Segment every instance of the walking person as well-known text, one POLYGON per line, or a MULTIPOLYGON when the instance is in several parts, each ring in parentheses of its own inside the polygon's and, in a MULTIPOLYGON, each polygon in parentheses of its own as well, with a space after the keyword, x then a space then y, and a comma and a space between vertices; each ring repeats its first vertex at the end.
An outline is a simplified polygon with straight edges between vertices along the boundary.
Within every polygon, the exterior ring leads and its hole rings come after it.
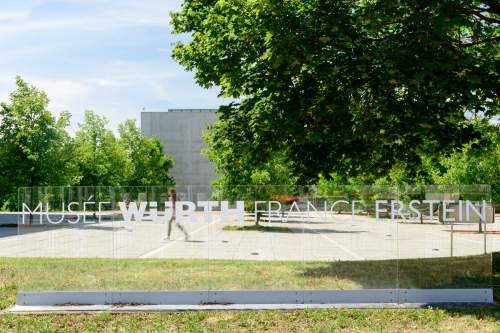
POLYGON ((183 232, 185 237, 185 241, 188 241, 189 237, 188 233, 187 232, 183 226, 176 220, 176 206, 177 196, 176 191, 173 187, 170 191, 170 196, 172 212, 172 215, 168 223, 168 228, 166 240, 170 240, 171 233, 172 229, 173 222, 176 226, 178 228, 183 232))

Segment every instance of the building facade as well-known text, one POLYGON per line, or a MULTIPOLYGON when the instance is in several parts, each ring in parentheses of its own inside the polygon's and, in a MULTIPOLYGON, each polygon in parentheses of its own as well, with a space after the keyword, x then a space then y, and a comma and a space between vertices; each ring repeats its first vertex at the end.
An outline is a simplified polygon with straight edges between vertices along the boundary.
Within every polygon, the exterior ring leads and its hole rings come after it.
POLYGON ((164 146, 164 152, 173 157, 175 163, 170 173, 178 185, 195 185, 208 186, 216 178, 215 167, 201 152, 206 146, 202 138, 202 134, 207 128, 211 124, 217 120, 216 110, 212 109, 170 109, 165 112, 141 112, 141 131, 144 136, 153 136, 159 138, 164 146))

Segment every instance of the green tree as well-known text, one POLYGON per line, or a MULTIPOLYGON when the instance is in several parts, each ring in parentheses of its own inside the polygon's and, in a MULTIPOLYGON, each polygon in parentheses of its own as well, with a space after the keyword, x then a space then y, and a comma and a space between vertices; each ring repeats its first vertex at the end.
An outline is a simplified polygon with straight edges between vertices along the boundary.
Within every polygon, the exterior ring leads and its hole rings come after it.
POLYGON ((79 181, 79 185, 88 186, 113 186, 128 185, 129 178, 133 171, 133 165, 127 152, 115 137, 112 131, 106 128, 107 124, 106 118, 95 114, 93 111, 86 110, 84 122, 80 124, 74 140, 75 146, 74 158, 78 166, 80 174, 79 181))
POLYGON ((152 137, 143 137, 134 120, 128 120, 119 125, 120 143, 126 151, 132 163, 132 171, 126 185, 133 186, 162 185, 171 185, 174 183, 172 178, 168 174, 173 165, 173 159, 163 153, 163 145, 158 138, 152 137))
POLYGON ((204 87, 220 86, 222 96, 237 98, 238 102, 219 109, 220 119, 210 148, 220 154, 227 146, 233 153, 220 169, 232 179, 246 167, 256 168, 273 160, 276 154, 284 154, 299 182, 306 183, 314 182, 320 174, 328 178, 332 170, 339 174, 352 177, 362 174, 371 174, 376 178, 385 174, 398 162, 405 166, 413 178, 421 167, 423 155, 438 154, 473 140, 478 135, 467 122, 466 113, 482 114, 489 117, 499 113, 498 84, 499 5, 497 1, 482 0, 415 1, 281 0, 192 0, 184 2, 180 12, 171 14, 175 33, 191 33, 191 41, 177 43, 173 57, 188 70, 194 70, 197 83, 204 87))
MULTIPOLYGON (((273 194, 289 194, 294 191, 293 185, 298 181, 292 173, 291 167, 284 153, 278 152, 268 160, 258 165, 254 165, 252 160, 245 150, 239 150, 240 147, 233 145, 232 140, 238 141, 243 139, 236 137, 231 139, 219 140, 221 134, 226 132, 228 124, 222 121, 217 121, 205 132, 203 136, 208 145, 209 149, 205 149, 203 153, 215 164, 217 173, 221 176, 213 183, 213 194, 214 198, 228 200, 228 199, 253 201, 270 199, 273 194), (283 185, 280 187, 273 187, 269 185, 283 185)), ((233 132, 236 135, 243 135, 245 131, 233 132)), ((249 209, 253 209, 250 204, 249 209)))
POLYGON ((209 149, 205 149, 204 154, 215 164, 217 171, 221 176, 214 184, 219 186, 236 185, 272 185, 276 184, 291 185, 296 182, 296 178, 292 175, 290 163, 287 162, 285 154, 279 152, 273 155, 270 160, 258 165, 252 165, 252 160, 248 154, 248 150, 240 150, 241 147, 233 144, 234 141, 243 141, 244 130, 232 132, 230 133, 237 136, 220 140, 228 131, 228 123, 223 121, 217 121, 203 135, 204 140, 207 142, 209 149))
POLYGON ((437 165, 429 166, 433 179, 436 184, 486 184, 491 185, 491 192, 492 200, 496 205, 500 204, 500 129, 499 125, 493 125, 484 120, 476 120, 476 126, 483 134, 482 138, 466 144, 459 149, 455 149, 451 154, 442 156, 438 160, 437 165))
POLYGON ((58 118, 54 117, 47 109, 49 101, 46 93, 25 82, 21 77, 16 77, 17 88, 10 96, 10 103, 2 103, 0 107, 0 207, 14 209, 17 204, 17 187, 24 186, 63 185, 69 185, 73 183, 76 170, 71 162, 72 156, 72 147, 70 138, 65 130, 69 123, 69 113, 64 113, 58 118))

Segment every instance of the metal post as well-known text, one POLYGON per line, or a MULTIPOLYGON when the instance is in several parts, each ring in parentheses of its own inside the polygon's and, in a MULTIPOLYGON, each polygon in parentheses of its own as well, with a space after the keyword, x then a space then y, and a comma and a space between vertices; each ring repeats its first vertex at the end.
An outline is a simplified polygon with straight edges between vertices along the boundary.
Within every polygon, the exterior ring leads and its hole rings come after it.
POLYGON ((454 224, 452 221, 451 225, 450 240, 450 252, 452 258, 453 256, 453 242, 454 234, 453 236, 454 230, 454 224))
POLYGON ((487 237, 487 232, 486 228, 487 224, 485 221, 484 226, 484 236, 483 234, 484 238, 484 254, 488 253, 487 252, 487 241, 486 243, 487 237))

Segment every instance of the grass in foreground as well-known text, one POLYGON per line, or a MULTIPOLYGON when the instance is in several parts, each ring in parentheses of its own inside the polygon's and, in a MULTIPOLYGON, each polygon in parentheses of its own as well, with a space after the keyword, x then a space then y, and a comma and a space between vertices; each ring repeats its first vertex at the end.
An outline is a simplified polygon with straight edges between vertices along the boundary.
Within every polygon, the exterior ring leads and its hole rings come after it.
POLYGON ((17 290, 32 291, 57 290, 237 290, 336 289, 400 288, 449 288, 486 287, 491 285, 491 257, 487 255, 466 257, 414 259, 402 260, 322 262, 234 260, 174 259, 67 259, 45 258, 0 258, 0 308, 4 308, 14 303, 17 290))
POLYGON ((346 289, 379 288, 421 288, 482 287, 491 285, 490 256, 471 256, 469 257, 416 259, 400 260, 318 262, 286 261, 178 259, 66 259, 44 258, 1 259, 0 264, 0 280, 24 290, 191 290, 205 290, 209 289, 230 290, 283 289, 346 289))
POLYGON ((238 312, 191 312, 169 313, 127 314, 111 314, 107 313, 86 315, 42 315, 32 316, 4 315, 0 316, 0 331, 5 332, 244 332, 335 332, 339 331, 378 332, 498 332, 500 328, 500 307, 489 307, 484 309, 455 310, 431 309, 385 310, 329 310, 238 312))
MULTIPOLYGON (((395 287, 397 280, 402 288, 458 287, 490 285, 489 256, 470 257, 388 261, 318 262, 235 261, 231 260, 178 260, 46 259, 42 258, 0 259, 0 309, 14 305, 17 290, 75 290, 134 289, 138 290, 153 289, 169 290, 200 289, 347 289, 395 287), (396 273, 396 264, 399 264, 399 281, 396 273)), ((344 310, 273 311, 257 312, 217 312, 129 314, 51 315, 23 316, 6 314, 0 315, 0 332, 64 332, 68 331, 89 332, 113 332, 117 331, 140 332, 184 331, 191 332, 230 331, 269 331, 308 332, 357 331, 366 332, 381 331, 408 332, 413 331, 500 332, 500 306, 491 307, 467 309, 344 310)), ((500 278, 500 256, 495 256, 494 267, 497 285, 500 278)))

